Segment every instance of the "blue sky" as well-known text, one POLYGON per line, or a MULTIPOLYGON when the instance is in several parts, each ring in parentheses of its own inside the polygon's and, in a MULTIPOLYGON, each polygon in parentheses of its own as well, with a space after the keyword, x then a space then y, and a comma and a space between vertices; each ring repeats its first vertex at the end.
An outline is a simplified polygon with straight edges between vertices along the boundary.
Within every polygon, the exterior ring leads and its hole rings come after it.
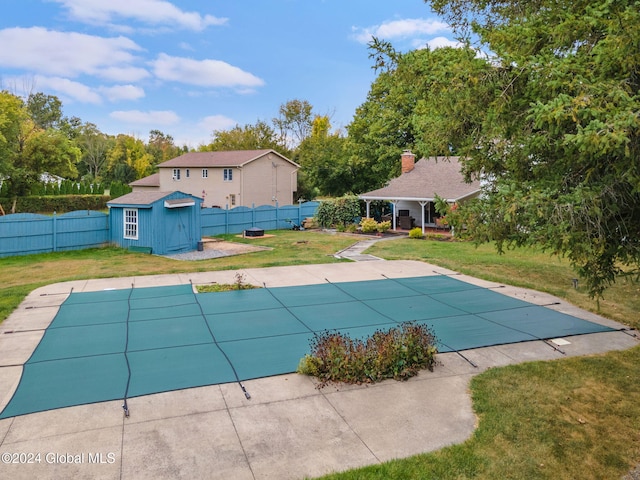
POLYGON ((375 75, 366 45, 373 35, 391 42, 397 50, 454 44, 450 30, 422 0, 172 0, 14 0, 3 2, 0 25, 0 88, 22 96, 32 91, 55 95, 63 101, 64 115, 95 123, 101 131, 111 134, 128 133, 147 141, 150 130, 157 129, 173 137, 177 144, 194 147, 210 141, 212 132, 263 120, 270 122, 284 102, 294 99, 309 100, 317 113, 331 115, 333 129, 346 126, 352 119, 356 109, 364 100, 375 75))

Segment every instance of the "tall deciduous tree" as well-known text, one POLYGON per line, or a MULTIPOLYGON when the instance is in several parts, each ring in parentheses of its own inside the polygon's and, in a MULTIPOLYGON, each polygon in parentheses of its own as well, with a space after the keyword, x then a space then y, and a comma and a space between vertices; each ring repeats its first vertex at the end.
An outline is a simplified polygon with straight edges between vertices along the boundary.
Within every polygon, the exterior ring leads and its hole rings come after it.
POLYGON ((586 280, 592 295, 599 296, 622 273, 640 273, 640 66, 640 3, 636 0, 511 0, 434 0, 428 3, 462 34, 475 33, 484 47, 495 55, 491 75, 467 83, 470 94, 482 95, 484 119, 461 151, 467 158, 464 169, 468 175, 482 175, 488 180, 484 201, 478 204, 468 223, 477 239, 496 241, 499 246, 538 244, 555 254, 567 256, 586 280))
POLYGON ((212 143, 200 147, 200 151, 248 150, 261 149, 273 149, 284 155, 289 153, 284 145, 280 142, 274 129, 267 123, 259 120, 255 125, 236 125, 233 129, 214 131, 212 143))
POLYGON ((89 178, 96 181, 100 180, 104 168, 107 163, 107 154, 114 144, 116 140, 101 132, 93 123, 87 123, 80 128, 80 133, 77 139, 82 151, 82 162, 89 178))
POLYGON ((51 95, 47 95, 41 92, 30 94, 27 99, 26 106, 30 116, 37 128, 44 130, 51 128, 57 127, 61 121, 62 117, 62 102, 55 96, 51 95))
POLYGON ((400 173, 400 156, 403 150, 409 149, 422 156, 455 154, 459 147, 465 143, 472 125, 483 112, 474 96, 466 91, 469 77, 478 76, 489 67, 486 61, 476 57, 476 52, 468 48, 442 48, 431 50, 427 48, 403 53, 395 51, 390 43, 374 39, 369 45, 375 69, 380 72, 371 87, 366 100, 357 110, 352 123, 347 127, 353 148, 353 166, 357 169, 361 192, 380 187, 400 173))
POLYGON ((159 130, 150 130, 147 148, 148 152, 153 156, 153 166, 181 155, 182 152, 180 148, 175 145, 173 137, 170 135, 165 134, 159 130))
POLYGON ((311 134, 314 119, 313 108, 309 102, 305 100, 294 99, 288 101, 280 106, 279 111, 279 116, 273 119, 273 123, 280 135, 280 142, 292 149, 296 147, 311 134))
POLYGON ((152 173, 153 156, 146 151, 146 147, 143 141, 129 135, 120 134, 116 138, 115 145, 109 152, 107 156, 108 166, 107 179, 115 181, 119 181, 123 183, 129 183, 152 173))
POLYGON ((302 141, 298 149, 298 161, 302 167, 300 177, 302 189, 298 192, 308 199, 320 195, 340 196, 353 191, 354 183, 354 177, 349 163, 350 157, 347 145, 347 139, 338 132, 330 133, 331 128, 328 116, 317 116, 313 122, 311 135, 302 141))

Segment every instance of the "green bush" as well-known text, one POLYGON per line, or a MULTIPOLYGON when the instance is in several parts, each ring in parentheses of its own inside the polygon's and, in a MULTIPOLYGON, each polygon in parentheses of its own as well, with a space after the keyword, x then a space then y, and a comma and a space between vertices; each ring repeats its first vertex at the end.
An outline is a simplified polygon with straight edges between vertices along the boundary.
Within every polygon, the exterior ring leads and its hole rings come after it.
POLYGON ((359 199, 355 196, 346 196, 338 198, 320 201, 316 212, 315 217, 319 225, 324 228, 341 225, 343 227, 350 223, 353 223, 354 219, 359 216, 360 212, 359 199))
POLYGON ((377 231, 378 222, 374 219, 370 218, 363 218, 360 223, 361 231, 364 233, 372 233, 377 231))
POLYGON ((409 231, 409 238, 416 239, 421 239, 423 238, 422 229, 418 227, 417 227, 415 228, 414 228, 409 231))
MULTIPOLYGON (((61 195, 51 196, 47 196, 33 196, 17 197, 16 202, 16 213, 63 213, 81 210, 107 210, 107 204, 111 197, 100 195, 61 195)), ((13 203, 13 199, 9 198, 0 198, 0 204, 3 205, 5 212, 8 213, 13 203)))
POLYGON ((391 221, 382 221, 384 222, 379 222, 377 225, 377 231, 381 233, 384 233, 391 229, 391 221))
POLYGON ((298 373, 314 376, 320 380, 319 388, 331 382, 358 383, 373 383, 389 378, 404 380, 416 375, 423 368, 432 371, 436 363, 436 338, 428 326, 411 322, 405 322, 386 331, 378 330, 364 341, 354 340, 339 332, 326 332, 316 335, 311 342, 311 354, 304 355, 298 366, 298 373))

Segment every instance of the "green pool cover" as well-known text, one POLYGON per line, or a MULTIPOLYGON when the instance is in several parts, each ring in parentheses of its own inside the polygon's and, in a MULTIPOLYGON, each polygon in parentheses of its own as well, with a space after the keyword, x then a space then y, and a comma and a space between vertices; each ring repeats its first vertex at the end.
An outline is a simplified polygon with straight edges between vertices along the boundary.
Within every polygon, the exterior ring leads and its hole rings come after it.
POLYGON ((306 352, 315 333, 337 329, 355 338, 365 338, 380 329, 388 329, 404 321, 415 321, 430 325, 438 338, 440 352, 455 351, 494 345, 607 331, 612 329, 513 298, 445 276, 421 277, 193 294, 192 285, 114 290, 86 293, 72 293, 63 304, 24 368, 18 388, 0 416, 4 418, 69 406, 119 399, 200 386, 239 381, 293 372, 306 352))

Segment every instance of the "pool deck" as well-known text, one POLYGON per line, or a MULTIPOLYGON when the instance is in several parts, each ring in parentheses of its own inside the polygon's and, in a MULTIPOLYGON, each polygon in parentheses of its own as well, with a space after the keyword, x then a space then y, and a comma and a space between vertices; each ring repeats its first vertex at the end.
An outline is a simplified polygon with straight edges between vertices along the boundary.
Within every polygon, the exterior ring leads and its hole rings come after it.
MULTIPOLYGON (((468 389, 470 378, 488 368, 536 360, 547 360, 627 349, 639 344, 638 339, 619 331, 563 338, 562 354, 541 340, 463 351, 465 358, 455 353, 438 354, 440 365, 405 382, 387 381, 375 385, 316 388, 315 380, 295 373, 243 382, 251 396, 248 400, 237 383, 207 386, 128 399, 130 416, 125 418, 120 400, 54 410, 0 420, 0 478, 23 479, 96 478, 113 479, 201 478, 240 479, 301 479, 405 457, 467 440, 476 424, 468 389)), ((8 403, 19 381, 23 367, 69 292, 97 291, 105 289, 185 284, 234 283, 236 273, 242 273, 247 282, 270 287, 367 280, 446 274, 482 287, 499 286, 418 261, 369 261, 359 262, 76 281, 50 285, 33 291, 0 327, 0 410, 8 403)), ((551 295, 505 285, 499 292, 539 305, 559 303, 548 308, 618 329, 623 325, 577 308, 551 295)))

